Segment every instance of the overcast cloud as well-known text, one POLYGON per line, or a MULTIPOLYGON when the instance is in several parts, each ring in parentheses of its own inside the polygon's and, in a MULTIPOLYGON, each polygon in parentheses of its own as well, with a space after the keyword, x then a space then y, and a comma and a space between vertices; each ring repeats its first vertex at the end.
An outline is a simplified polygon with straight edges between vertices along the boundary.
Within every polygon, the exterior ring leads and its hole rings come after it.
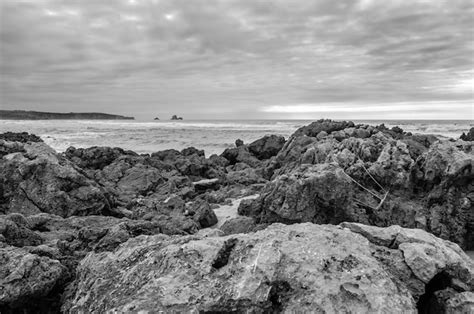
POLYGON ((0 106, 5 109, 23 109, 66 112, 73 111, 98 111, 130 115, 140 118, 167 117, 175 113, 188 118, 364 118, 473 119, 474 53, 474 2, 470 0, 392 0, 388 1, 372 0, 289 0, 285 1, 239 0, 220 1, 210 0, 63 0, 0 0, 0 35, 0 106))

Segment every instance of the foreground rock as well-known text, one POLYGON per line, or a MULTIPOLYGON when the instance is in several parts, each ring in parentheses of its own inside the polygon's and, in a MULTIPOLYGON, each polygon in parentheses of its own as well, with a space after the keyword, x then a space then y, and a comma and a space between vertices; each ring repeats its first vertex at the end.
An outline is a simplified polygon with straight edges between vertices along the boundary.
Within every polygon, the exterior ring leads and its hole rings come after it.
POLYGON ((45 310, 42 300, 47 297, 55 289, 63 285, 66 272, 66 268, 58 261, 50 258, 29 253, 27 250, 10 246, 3 246, 0 242, 0 310, 4 310, 8 309, 14 312, 19 308, 26 309, 32 311, 45 310))
POLYGON ((325 120, 321 120, 299 130, 293 134, 282 149, 263 171, 269 179, 260 197, 251 203, 243 202, 238 212, 252 217, 259 223, 281 222, 286 223, 308 222, 337 224, 344 221, 351 221, 380 226, 400 225, 412 228, 421 228, 441 237, 455 242, 468 250, 474 248, 474 171, 474 142, 437 140, 430 136, 421 136, 404 133, 400 128, 388 129, 382 126, 377 127, 325 120))
POLYGON ((225 312, 244 310, 258 312, 270 311, 381 312, 409 312, 432 310, 440 307, 448 307, 455 303, 458 308, 467 309, 474 273, 472 262, 457 245, 437 238, 421 230, 409 230, 398 227, 385 229, 354 224, 347 224, 340 226, 304 224, 289 225, 274 224, 262 231, 252 234, 242 234, 223 237, 192 236, 177 238, 162 235, 137 237, 123 244, 114 252, 88 255, 79 266, 76 280, 68 289, 62 310, 70 312, 208 311, 225 312), (447 300, 440 298, 443 293, 451 293, 447 300), (438 284, 439 277, 445 278, 438 284))
POLYGON ((94 214, 102 214, 110 209, 109 201, 99 185, 85 176, 67 160, 56 154, 54 150, 42 142, 25 142, 0 140, 0 151, 6 152, 0 161, 0 189, 2 193, 0 199, 0 213, 21 213, 27 215, 36 214, 41 212, 54 214, 64 217, 75 215, 80 216, 94 214))

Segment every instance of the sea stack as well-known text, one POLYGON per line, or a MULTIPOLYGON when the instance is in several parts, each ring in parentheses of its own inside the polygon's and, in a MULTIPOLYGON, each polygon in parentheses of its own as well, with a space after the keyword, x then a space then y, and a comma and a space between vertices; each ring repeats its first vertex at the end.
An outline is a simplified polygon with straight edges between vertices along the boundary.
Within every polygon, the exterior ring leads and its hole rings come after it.
POLYGON ((173 115, 171 118, 171 120, 183 120, 183 118, 176 115, 173 115))

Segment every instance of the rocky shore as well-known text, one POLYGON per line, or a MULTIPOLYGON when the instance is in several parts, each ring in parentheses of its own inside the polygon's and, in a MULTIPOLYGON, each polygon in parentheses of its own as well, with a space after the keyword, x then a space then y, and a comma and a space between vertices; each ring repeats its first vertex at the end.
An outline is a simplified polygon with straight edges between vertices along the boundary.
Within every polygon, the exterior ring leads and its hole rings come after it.
POLYGON ((0 313, 46 313, 159 312, 292 312, 297 311, 344 312, 439 312, 453 313, 474 311, 474 262, 464 252, 474 250, 474 153, 473 130, 458 140, 439 139, 434 136, 410 134, 397 127, 373 126, 327 120, 320 120, 297 130, 289 139, 270 134, 248 145, 237 139, 235 147, 227 149, 220 155, 205 156, 204 151, 191 147, 181 151, 169 150, 140 155, 134 152, 112 147, 70 148, 60 155, 34 135, 23 133, 0 133, 0 313))

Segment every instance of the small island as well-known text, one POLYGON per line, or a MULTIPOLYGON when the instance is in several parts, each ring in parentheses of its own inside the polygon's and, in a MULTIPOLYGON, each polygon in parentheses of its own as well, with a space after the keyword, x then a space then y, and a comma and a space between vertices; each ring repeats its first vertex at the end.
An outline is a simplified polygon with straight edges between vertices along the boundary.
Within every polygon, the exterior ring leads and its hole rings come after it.
POLYGON ((171 118, 171 120, 183 120, 183 118, 176 115, 173 115, 171 118))
POLYGON ((68 113, 41 112, 36 111, 14 110, 0 110, 0 120, 57 120, 62 119, 67 120, 71 119, 72 120, 134 120, 134 117, 130 117, 118 115, 103 113, 88 112, 80 113, 76 113, 72 112, 68 113))

